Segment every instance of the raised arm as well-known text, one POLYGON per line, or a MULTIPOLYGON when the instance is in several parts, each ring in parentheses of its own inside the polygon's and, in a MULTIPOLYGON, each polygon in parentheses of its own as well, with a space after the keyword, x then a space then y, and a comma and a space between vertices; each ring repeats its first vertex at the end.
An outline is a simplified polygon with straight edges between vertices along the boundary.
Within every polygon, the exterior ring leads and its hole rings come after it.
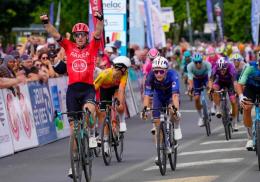
POLYGON ((56 30, 56 29, 49 21, 49 19, 47 15, 46 14, 41 16, 40 17, 40 18, 44 26, 46 31, 56 40, 59 40, 61 37, 60 33, 56 30))
POLYGON ((96 25, 96 29, 94 33, 94 37, 98 39, 101 38, 102 33, 104 28, 104 23, 103 19, 104 19, 103 15, 97 11, 94 13, 95 18, 97 18, 97 20, 98 20, 96 25))

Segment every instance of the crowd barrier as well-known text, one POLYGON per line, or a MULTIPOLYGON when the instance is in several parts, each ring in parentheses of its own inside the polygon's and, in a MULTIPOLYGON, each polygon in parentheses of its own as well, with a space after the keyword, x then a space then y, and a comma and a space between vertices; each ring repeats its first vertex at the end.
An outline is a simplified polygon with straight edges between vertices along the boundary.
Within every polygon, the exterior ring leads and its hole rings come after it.
MULTIPOLYGON (((69 136, 69 124, 67 121, 67 116, 63 115, 60 119, 54 119, 54 111, 66 111, 66 101, 67 77, 61 77, 49 79, 48 83, 31 82, 25 85, 18 86, 18 89, 13 90, 7 89, 0 89, 0 157, 2 157, 13 154, 18 151, 27 149, 47 144, 49 143, 63 138, 69 136)), ((141 90, 142 76, 141 72, 130 69, 126 90, 126 100, 127 110, 130 117, 134 116, 141 110, 141 90)))

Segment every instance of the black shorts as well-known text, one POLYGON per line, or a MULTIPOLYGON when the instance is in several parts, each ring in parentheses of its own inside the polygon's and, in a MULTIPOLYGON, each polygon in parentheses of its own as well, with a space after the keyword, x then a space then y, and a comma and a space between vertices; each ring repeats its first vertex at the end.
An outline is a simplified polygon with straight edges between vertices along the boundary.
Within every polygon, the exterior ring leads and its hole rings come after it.
MULTIPOLYGON (((107 88, 100 88, 100 101, 112 101, 112 99, 115 93, 119 88, 119 86, 113 86, 115 87, 107 88)), ((101 103, 100 108, 101 109, 106 109, 106 107, 107 103, 101 103)))
POLYGON ((256 97, 257 95, 260 96, 260 87, 258 87, 246 85, 243 93, 244 95, 245 96, 250 99, 251 99, 253 103, 256 101, 256 97))
MULTIPOLYGON (((92 85, 85 83, 75 83, 73 84, 68 86, 68 89, 66 95, 66 100, 67 110, 68 112, 77 111, 81 111, 85 103, 91 103, 95 104, 95 92, 94 85, 92 85)), ((68 115, 70 118, 75 116, 69 115, 68 115)), ((78 120, 80 115, 76 116, 78 120)))

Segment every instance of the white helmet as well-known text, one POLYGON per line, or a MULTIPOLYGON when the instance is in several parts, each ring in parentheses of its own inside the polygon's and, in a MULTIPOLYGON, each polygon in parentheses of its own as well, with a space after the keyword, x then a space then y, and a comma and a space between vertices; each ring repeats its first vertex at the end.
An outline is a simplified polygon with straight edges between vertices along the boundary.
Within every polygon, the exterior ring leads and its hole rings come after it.
POLYGON ((113 59, 113 63, 115 67, 123 67, 121 68, 126 67, 127 68, 131 66, 131 62, 129 58, 125 56, 119 56, 113 59))
POLYGON ((168 61, 165 57, 159 56, 155 58, 152 63, 152 68, 160 68, 167 69, 168 67, 168 61))
POLYGON ((222 69, 227 68, 228 62, 224 57, 220 57, 217 61, 218 62, 216 62, 218 69, 222 69))

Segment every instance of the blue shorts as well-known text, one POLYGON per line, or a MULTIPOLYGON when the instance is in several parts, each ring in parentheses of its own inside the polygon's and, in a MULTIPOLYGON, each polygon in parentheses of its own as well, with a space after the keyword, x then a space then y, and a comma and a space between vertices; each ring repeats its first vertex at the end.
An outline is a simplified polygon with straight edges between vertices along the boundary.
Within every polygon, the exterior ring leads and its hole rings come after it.
POLYGON ((194 92, 194 96, 199 95, 201 95, 201 91, 203 91, 202 87, 207 85, 208 81, 208 77, 203 77, 205 78, 198 78, 200 79, 196 78, 193 78, 194 92))
MULTIPOLYGON (((162 107, 167 107, 171 102, 172 104, 172 94, 171 94, 168 96, 159 96, 155 91, 153 94, 153 109, 158 109, 156 108, 160 109, 162 107)), ((154 111, 153 112, 153 118, 155 119, 159 119, 160 117, 160 111, 158 110, 154 111)))

